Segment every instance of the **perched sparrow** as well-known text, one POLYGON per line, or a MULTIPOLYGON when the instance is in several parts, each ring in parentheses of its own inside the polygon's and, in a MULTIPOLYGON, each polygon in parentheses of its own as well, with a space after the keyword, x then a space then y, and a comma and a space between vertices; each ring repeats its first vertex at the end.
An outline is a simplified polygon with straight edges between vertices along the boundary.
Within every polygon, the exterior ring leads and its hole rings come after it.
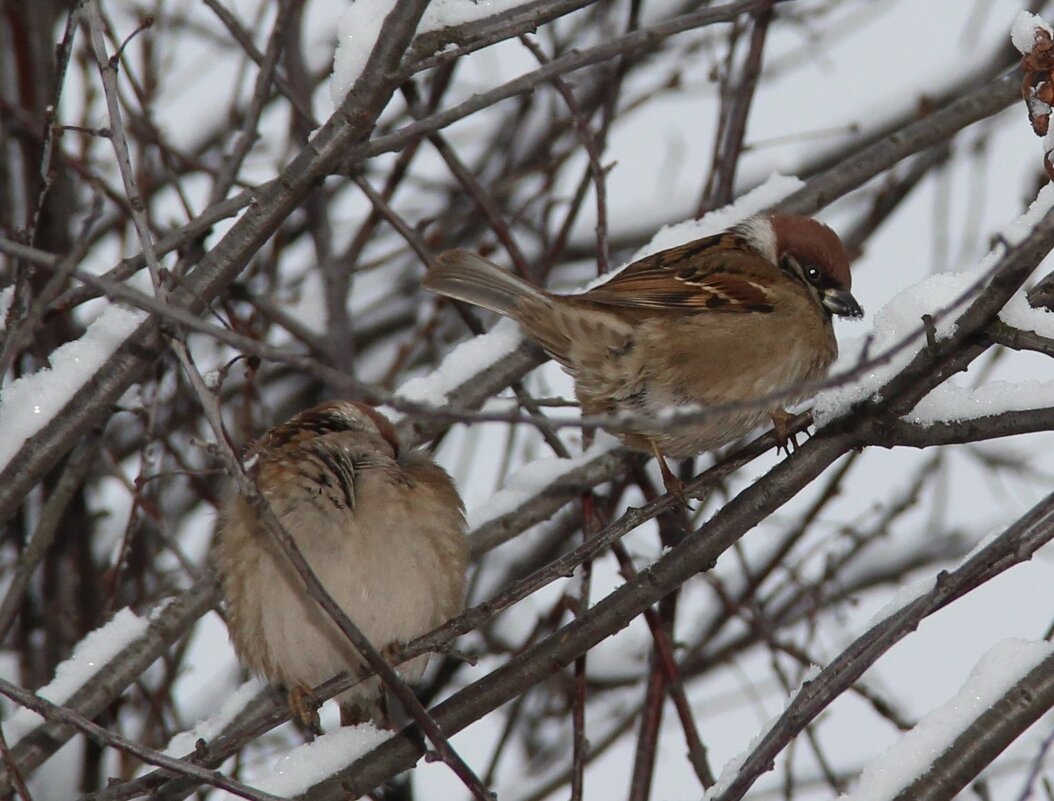
MULTIPOLYGON (((370 407, 357 403, 337 401, 321 404, 268 431, 254 447, 250 475, 329 594, 375 647, 383 652, 429 630, 462 611, 467 550, 462 502, 448 474, 425 454, 401 449, 390 421, 370 407)), ((310 689, 342 671, 357 672, 366 662, 316 602, 308 597, 302 579, 266 533, 243 496, 232 494, 222 508, 214 554, 226 600, 229 633, 240 658, 255 672, 286 687, 294 714, 316 732, 319 728, 310 689)), ((342 726, 372 719, 383 727, 388 721, 383 689, 376 676, 338 695, 342 726)), ((420 678, 428 658, 422 655, 400 666, 399 671, 410 682, 420 678)))
MULTIPOLYGON (((838 236, 828 227, 808 217, 778 214, 755 216, 722 233, 661 252, 634 262, 603 284, 577 295, 554 295, 537 288, 464 249, 444 253, 422 284, 434 292, 481 306, 513 319, 572 375, 582 413, 654 415, 677 407, 723 405, 790 390, 787 404, 801 399, 793 389, 823 376, 838 352, 830 318, 834 315, 856 317, 863 311, 850 292, 849 258, 838 236)), ((750 405, 673 428, 643 425, 620 435, 629 447, 656 454, 670 490, 680 487, 662 457, 686 457, 722 446, 745 435, 771 415, 786 444, 786 412, 775 402, 768 409, 750 405)))

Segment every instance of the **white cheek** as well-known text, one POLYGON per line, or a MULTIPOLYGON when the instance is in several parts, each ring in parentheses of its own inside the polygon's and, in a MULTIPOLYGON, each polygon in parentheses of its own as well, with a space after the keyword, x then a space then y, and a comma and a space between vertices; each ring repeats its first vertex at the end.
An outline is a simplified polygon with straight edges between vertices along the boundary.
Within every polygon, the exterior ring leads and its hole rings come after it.
POLYGON ((739 225, 753 246, 773 264, 778 264, 777 240, 770 221, 763 216, 750 218, 739 225))

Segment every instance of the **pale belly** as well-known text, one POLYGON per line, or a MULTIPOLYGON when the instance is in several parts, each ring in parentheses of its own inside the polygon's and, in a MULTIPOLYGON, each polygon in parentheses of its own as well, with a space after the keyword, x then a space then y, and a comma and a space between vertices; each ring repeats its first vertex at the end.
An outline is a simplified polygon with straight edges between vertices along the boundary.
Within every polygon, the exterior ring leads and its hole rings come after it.
MULTIPOLYGON (((283 523, 292 532, 305 558, 329 594, 376 649, 381 650, 394 643, 403 643, 429 630, 461 610, 463 581, 451 581, 439 563, 446 557, 438 549, 450 549, 452 538, 463 548, 463 533, 444 524, 449 515, 433 515, 434 533, 427 524, 413 531, 397 522, 406 515, 397 514, 376 525, 359 525, 351 515, 314 517, 310 506, 303 504, 280 515, 283 523)), ((300 578, 263 532, 252 525, 230 525, 216 545, 215 554, 221 565, 232 640, 243 661, 254 671, 289 688, 299 685, 314 687, 345 670, 354 673, 366 663, 322 608, 307 596, 300 578)), ((342 702, 374 697, 380 692, 377 678, 371 678, 337 697, 342 702)), ((397 669, 408 681, 418 680, 427 663, 426 655, 403 664, 397 669)))
MULTIPOLYGON (((772 341, 771 331, 751 331, 745 320, 737 336, 746 337, 746 344, 730 336, 716 337, 711 330, 694 330, 690 321, 677 331, 649 329, 646 322, 634 335, 632 347, 625 347, 602 364, 603 370, 581 371, 575 375, 577 393, 585 414, 628 414, 645 419, 630 432, 615 432, 630 448, 651 453, 654 444, 664 455, 675 458, 689 457, 730 444, 769 422, 772 410, 800 402, 812 393, 806 385, 821 379, 838 351, 829 325, 815 323, 803 333, 788 326, 781 334, 778 356, 760 343, 772 341), (662 422, 671 412, 700 408, 702 417, 692 422, 662 422), (786 393, 778 399, 765 399, 777 392, 786 393)), ((759 324, 768 326, 780 324, 767 315, 759 324)))

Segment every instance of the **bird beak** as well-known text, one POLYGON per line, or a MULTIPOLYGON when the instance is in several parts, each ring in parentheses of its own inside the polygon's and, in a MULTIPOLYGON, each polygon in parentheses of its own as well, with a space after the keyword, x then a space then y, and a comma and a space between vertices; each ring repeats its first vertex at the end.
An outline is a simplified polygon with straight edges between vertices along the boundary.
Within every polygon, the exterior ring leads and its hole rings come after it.
POLYGON ((822 303, 832 314, 844 317, 855 318, 862 317, 864 313, 862 308, 854 297, 848 290, 834 289, 825 289, 822 294, 822 303))

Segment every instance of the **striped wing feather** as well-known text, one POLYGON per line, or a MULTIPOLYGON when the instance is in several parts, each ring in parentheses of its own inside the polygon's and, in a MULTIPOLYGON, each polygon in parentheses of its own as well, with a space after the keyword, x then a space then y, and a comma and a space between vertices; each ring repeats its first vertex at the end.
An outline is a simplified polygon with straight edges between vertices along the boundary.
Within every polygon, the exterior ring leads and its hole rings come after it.
POLYGON ((771 272, 771 267, 760 255, 737 246, 729 234, 706 238, 658 253, 635 262, 603 284, 580 296, 598 304, 646 309, 661 309, 694 312, 714 311, 738 313, 768 313, 774 309, 765 274, 771 272))

